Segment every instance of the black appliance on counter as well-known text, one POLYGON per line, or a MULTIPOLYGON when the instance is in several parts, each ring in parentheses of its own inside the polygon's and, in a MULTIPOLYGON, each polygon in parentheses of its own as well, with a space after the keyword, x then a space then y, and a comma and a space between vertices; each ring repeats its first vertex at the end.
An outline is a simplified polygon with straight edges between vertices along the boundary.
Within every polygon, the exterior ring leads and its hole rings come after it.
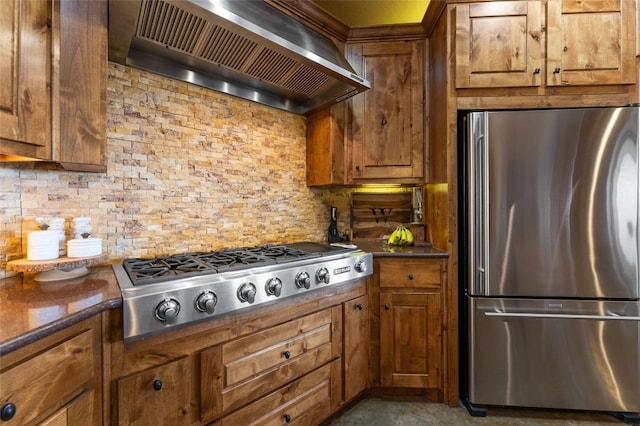
POLYGON ((356 248, 307 242, 299 242, 282 245, 270 245, 224 249, 219 251, 179 254, 158 258, 130 258, 112 265, 123 296, 123 321, 125 341, 140 338, 167 331, 175 327, 210 319, 241 310, 274 302, 330 286, 340 286, 373 274, 372 255, 356 248))

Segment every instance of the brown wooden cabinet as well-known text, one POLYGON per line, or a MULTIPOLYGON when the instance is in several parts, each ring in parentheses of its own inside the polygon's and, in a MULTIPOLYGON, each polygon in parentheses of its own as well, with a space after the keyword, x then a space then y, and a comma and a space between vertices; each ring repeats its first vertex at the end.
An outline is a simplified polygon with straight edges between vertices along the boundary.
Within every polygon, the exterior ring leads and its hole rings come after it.
POLYGON ((190 424, 190 383, 192 375, 188 356, 117 380, 118 404, 118 424, 125 425, 183 425, 190 424))
MULTIPOLYGON (((319 288, 312 294, 307 294, 191 325, 178 330, 128 342, 122 342, 122 313, 119 308, 109 312, 109 334, 107 349, 111 369, 105 374, 109 381, 107 400, 112 404, 106 424, 212 424, 216 425, 285 424, 287 418, 292 423, 313 425, 318 424, 340 408, 343 401, 343 357, 344 353, 343 318, 351 322, 343 307, 361 301, 366 304, 367 284, 364 279, 337 287, 319 288)), ((357 316, 366 315, 366 308, 361 311, 354 306, 357 316)), ((360 367, 352 366, 353 371, 360 367)))
MULTIPOLYGON (((208 379, 201 382, 201 404, 202 418, 207 421, 237 409, 267 394, 341 356, 342 346, 342 312, 341 305, 311 314, 203 351, 200 356, 200 368, 202 377, 208 379)), ((341 394, 337 392, 332 392, 333 406, 337 407, 341 394)))
POLYGON ((379 380, 381 386, 434 389, 442 389, 443 349, 442 337, 443 329, 443 313, 441 292, 445 268, 443 259, 409 257, 387 258, 375 259, 379 289, 379 380))
POLYGON ((634 84, 636 79, 634 54, 635 38, 635 2, 623 0, 602 2, 596 1, 577 1, 549 0, 545 3, 537 1, 512 1, 482 2, 456 5, 456 71, 455 80, 457 88, 479 88, 634 84))
POLYGON ((101 317, 96 316, 40 340, 34 343, 3 356, 0 360, 0 405, 4 414, 13 407, 14 413, 8 424, 88 425, 102 424, 102 394, 101 317))
POLYGON ((48 19, 51 15, 50 3, 46 1, 34 1, 24 2, 16 0, 0 1, 0 25, 3 35, 0 39, 0 73, 2 80, 0 87, 0 153, 41 158, 49 158, 51 150, 50 94, 51 64, 50 50, 51 46, 51 32, 48 19))
POLYGON ((310 115, 307 120, 307 186, 348 185, 372 183, 423 184, 426 178, 426 83, 426 37, 421 25, 401 25, 388 27, 368 27, 351 29, 346 48, 347 58, 357 73, 367 79, 372 84, 370 89, 330 108, 310 115))
POLYGON ((634 59, 636 5, 634 1, 618 0, 602 2, 591 1, 547 0, 547 51, 546 84, 550 86, 575 85, 602 85, 631 84, 635 83, 635 57, 634 59))
POLYGON ((415 184, 423 183, 425 178, 425 134, 424 130, 425 116, 425 40, 389 41, 378 41, 349 44, 347 48, 348 58, 358 73, 371 82, 372 88, 347 100, 348 115, 347 140, 349 164, 347 182, 352 183, 384 182, 415 184))
POLYGON ((369 384, 369 336, 370 332, 369 321, 370 311, 368 297, 366 295, 344 303, 344 333, 344 354, 343 358, 344 370, 344 401, 347 402, 354 398, 367 388, 369 384))
POLYGON ((542 25, 542 3, 538 1, 501 1, 497 2, 462 4, 456 6, 456 88, 468 88, 538 86, 542 84, 542 76, 544 48, 544 34, 542 25))
POLYGON ((0 4, 0 24, 8 36, 2 37, 0 49, 0 70, 7 81, 0 90, 0 158, 4 161, 25 161, 42 160, 52 162, 68 170, 93 171, 105 171, 106 131, 107 4, 106 0, 92 1, 75 0, 53 1, 36 0, 27 2, 11 1, 0 4))
POLYGON ((307 143, 306 160, 306 186, 318 186, 341 185, 347 184, 346 177, 345 122, 345 102, 320 110, 307 117, 307 126, 306 139, 307 143))

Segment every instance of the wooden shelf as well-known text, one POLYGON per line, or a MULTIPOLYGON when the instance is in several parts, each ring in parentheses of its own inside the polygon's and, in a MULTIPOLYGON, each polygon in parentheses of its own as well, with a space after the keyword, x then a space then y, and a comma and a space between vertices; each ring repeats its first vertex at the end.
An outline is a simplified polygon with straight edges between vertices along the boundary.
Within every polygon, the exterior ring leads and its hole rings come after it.
POLYGON ((32 261, 25 259, 21 259, 7 262, 7 270, 10 270, 18 272, 40 272, 58 269, 72 269, 84 266, 88 266, 100 263, 106 261, 108 257, 108 253, 102 253, 101 255, 75 258, 62 257, 55 259, 40 261, 32 261))

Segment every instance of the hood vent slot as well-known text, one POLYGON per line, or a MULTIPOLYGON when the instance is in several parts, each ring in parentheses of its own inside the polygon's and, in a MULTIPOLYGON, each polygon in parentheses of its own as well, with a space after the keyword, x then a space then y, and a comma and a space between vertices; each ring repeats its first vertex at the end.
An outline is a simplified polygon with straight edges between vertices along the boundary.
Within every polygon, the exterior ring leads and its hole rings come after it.
POLYGON ((197 43, 205 27, 206 21, 176 7, 164 2, 144 1, 143 6, 142 15, 138 25, 137 36, 186 53, 193 54, 197 43))
MULTIPOLYGON (((282 109, 301 114, 332 104, 369 88, 368 82, 358 77, 330 41, 325 38, 321 47, 324 52, 305 51, 279 35, 264 32, 256 17, 262 17, 270 25, 286 23, 286 31, 300 30, 302 25, 261 1, 243 0, 217 1, 211 10, 205 9, 206 3, 198 0, 175 2, 160 0, 141 0, 134 35, 126 48, 118 46, 128 54, 126 64, 136 66, 282 109), (328 49, 331 54, 340 56, 341 64, 337 65, 326 59, 328 49), (235 9, 231 12, 215 9, 224 6, 235 9), (254 15, 250 17, 241 17, 243 11, 254 15)), ((118 1, 112 0, 112 19, 117 19, 118 5, 125 5, 133 0, 118 1)), ((110 29, 110 53, 119 31, 110 29)), ((301 40, 318 41, 319 34, 297 36, 301 40)), ((131 5, 121 6, 123 15, 131 5)))

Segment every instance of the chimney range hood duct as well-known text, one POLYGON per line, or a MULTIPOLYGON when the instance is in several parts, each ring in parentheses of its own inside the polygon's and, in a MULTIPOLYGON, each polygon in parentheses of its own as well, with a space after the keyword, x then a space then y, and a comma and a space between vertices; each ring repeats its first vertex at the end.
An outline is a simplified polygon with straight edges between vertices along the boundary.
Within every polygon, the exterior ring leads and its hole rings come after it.
POLYGON ((331 105, 370 88, 370 83, 357 75, 345 58, 331 41, 261 0, 111 0, 109 22, 109 60, 142 69, 305 116, 317 109, 331 105))

